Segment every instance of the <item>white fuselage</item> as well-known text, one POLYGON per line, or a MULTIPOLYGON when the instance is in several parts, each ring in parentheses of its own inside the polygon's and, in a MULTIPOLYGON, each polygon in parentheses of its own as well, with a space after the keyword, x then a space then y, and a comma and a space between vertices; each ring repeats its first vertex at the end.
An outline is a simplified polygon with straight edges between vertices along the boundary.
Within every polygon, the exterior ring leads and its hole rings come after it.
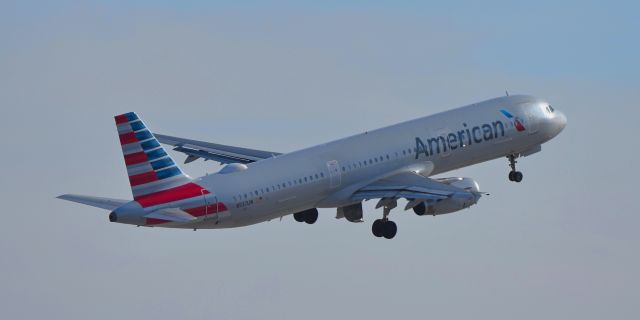
POLYGON ((333 208, 351 204, 350 197, 354 191, 378 179, 404 171, 415 171, 426 177, 509 155, 529 154, 538 151, 541 144, 551 139, 561 131, 567 119, 559 112, 552 112, 545 101, 531 96, 513 96, 499 98, 405 122, 249 164, 245 169, 208 175, 194 181, 212 193, 204 196, 207 203, 223 203, 228 210, 203 217, 191 222, 171 226, 185 228, 224 228, 244 226, 269 220, 311 208, 333 208), (507 110, 514 118, 508 118, 501 110, 507 110), (523 125, 527 130, 519 131, 517 125, 523 125))

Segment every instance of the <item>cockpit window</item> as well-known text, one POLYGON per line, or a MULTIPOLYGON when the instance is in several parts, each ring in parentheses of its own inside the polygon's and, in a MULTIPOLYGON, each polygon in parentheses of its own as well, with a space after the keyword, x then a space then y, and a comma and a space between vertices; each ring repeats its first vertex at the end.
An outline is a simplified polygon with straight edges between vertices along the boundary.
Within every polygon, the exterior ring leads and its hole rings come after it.
POLYGON ((550 113, 554 113, 555 110, 554 109, 551 105, 548 105, 547 109, 550 113))

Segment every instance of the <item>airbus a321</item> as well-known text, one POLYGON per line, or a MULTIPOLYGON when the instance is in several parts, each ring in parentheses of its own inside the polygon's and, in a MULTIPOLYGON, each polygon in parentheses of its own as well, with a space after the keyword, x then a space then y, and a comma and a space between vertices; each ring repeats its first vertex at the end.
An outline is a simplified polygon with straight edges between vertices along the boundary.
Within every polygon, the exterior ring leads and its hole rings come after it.
POLYGON ((272 152, 199 141, 152 133, 136 113, 131 112, 114 116, 134 200, 126 200, 67 194, 59 198, 109 210, 109 221, 139 226, 199 229, 233 228, 256 224, 292 214, 296 221, 312 224, 318 219, 318 208, 335 208, 337 218, 353 222, 363 222, 362 201, 377 200, 376 209, 382 208, 382 215, 372 223, 372 232, 376 237, 395 238, 397 226, 388 216, 402 198, 403 210, 411 210, 419 216, 445 214, 459 211, 475 205, 483 195, 475 179, 459 177, 431 178, 446 172, 486 161, 507 157, 509 164, 509 181, 522 182, 523 174, 516 169, 516 159, 540 152, 542 144, 557 136, 566 126, 567 118, 543 99, 531 96, 519 95, 501 97, 363 133, 289 153, 272 152), (219 172, 194 179, 184 173, 161 144, 186 155, 185 164, 198 159, 213 160, 225 165, 219 172))

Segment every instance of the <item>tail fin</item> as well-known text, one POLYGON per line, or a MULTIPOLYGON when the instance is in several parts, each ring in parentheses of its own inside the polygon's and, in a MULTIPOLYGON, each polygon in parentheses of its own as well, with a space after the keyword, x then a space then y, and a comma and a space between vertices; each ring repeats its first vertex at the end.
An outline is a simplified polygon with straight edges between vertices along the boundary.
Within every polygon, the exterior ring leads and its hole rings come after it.
POLYGON ((142 196, 184 185, 192 180, 178 168, 175 161, 171 158, 142 121, 134 112, 114 116, 132 191, 135 200, 142 196))

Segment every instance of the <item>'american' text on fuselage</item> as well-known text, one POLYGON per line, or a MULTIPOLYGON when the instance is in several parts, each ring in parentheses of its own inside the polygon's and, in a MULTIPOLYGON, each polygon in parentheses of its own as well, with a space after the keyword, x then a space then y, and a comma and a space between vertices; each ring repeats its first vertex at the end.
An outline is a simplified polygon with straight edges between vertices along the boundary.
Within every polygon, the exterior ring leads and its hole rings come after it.
POLYGON ((484 141, 488 141, 505 136, 505 127, 503 121, 495 121, 490 124, 484 124, 469 128, 467 124, 463 123, 464 129, 457 131, 457 133, 448 133, 448 134, 426 139, 426 144, 418 137, 415 138, 416 144, 416 154, 415 158, 418 159, 421 153, 428 157, 431 155, 439 154, 442 152, 446 153, 450 150, 454 150, 472 145, 474 143, 481 143, 484 141))

